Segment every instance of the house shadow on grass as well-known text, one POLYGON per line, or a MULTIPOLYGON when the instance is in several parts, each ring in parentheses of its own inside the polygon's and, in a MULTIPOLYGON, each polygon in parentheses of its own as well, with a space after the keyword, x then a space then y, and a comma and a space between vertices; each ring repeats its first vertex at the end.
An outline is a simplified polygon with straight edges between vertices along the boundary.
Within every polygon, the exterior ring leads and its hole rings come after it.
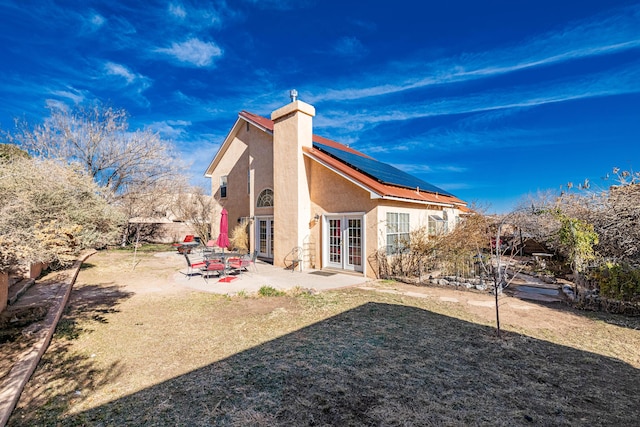
POLYGON ((41 360, 37 369, 41 374, 34 376, 27 384, 21 396, 22 407, 17 407, 9 421, 9 425, 35 425, 31 412, 24 409, 38 408, 38 425, 58 425, 57 417, 68 407, 70 402, 85 399, 80 390, 90 390, 114 381, 125 372, 119 363, 115 363, 105 368, 97 368, 91 357, 72 351, 72 341, 78 338, 82 332, 89 332, 93 322, 105 323, 108 321, 104 314, 118 312, 117 306, 122 301, 129 298, 132 294, 111 283, 80 286, 73 289, 67 306, 57 325, 51 345, 41 360))
POLYGON ((131 297, 133 293, 122 290, 122 287, 109 283, 97 283, 99 284, 86 285, 75 288, 72 291, 69 302, 62 317, 59 322, 56 329, 56 335, 65 337, 68 339, 76 339, 82 331, 78 329, 78 324, 86 324, 88 320, 103 323, 107 322, 106 314, 120 312, 117 307, 119 303, 131 297))
POLYGON ((504 333, 504 340, 497 339, 492 328, 408 306, 376 303, 368 303, 188 373, 87 411, 56 420, 59 425, 257 425, 261 426, 352 425, 635 425, 640 417, 640 408, 637 404, 637 391, 640 387, 640 371, 618 360, 513 333, 504 333))

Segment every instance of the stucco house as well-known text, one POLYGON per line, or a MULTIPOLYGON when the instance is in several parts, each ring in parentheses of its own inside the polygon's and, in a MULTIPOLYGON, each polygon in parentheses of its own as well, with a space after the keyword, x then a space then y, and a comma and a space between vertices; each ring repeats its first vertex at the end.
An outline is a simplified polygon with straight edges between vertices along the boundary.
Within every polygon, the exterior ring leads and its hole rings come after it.
POLYGON ((376 266, 369 262, 376 251, 381 249, 393 253, 415 227, 427 226, 431 234, 446 232, 455 226, 461 214, 468 211, 466 203, 450 193, 342 144, 313 134, 314 107, 294 98, 292 102, 274 111, 269 119, 246 111, 242 111, 206 171, 205 176, 211 178, 214 203, 212 234, 217 235, 217 225, 223 207, 227 209, 230 230, 236 224, 247 224, 251 251, 257 250, 260 257, 271 260, 278 266, 287 266, 287 258, 294 248, 302 249, 302 268, 346 270, 369 277, 376 277, 376 266))

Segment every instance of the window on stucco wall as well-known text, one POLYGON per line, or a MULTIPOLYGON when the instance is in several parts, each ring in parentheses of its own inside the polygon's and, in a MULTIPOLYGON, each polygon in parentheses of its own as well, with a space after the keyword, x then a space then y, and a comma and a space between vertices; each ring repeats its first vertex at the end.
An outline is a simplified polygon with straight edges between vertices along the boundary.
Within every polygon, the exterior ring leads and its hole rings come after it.
POLYGON ((437 215, 430 215, 428 221, 428 232, 429 236, 436 236, 444 234, 447 230, 448 225, 447 224, 447 219, 437 215))
POLYGON ((257 200, 257 204, 256 205, 258 208, 263 207, 273 207, 273 191, 270 189, 264 189, 260 194, 257 200))
POLYGON ((393 254, 398 253, 408 246, 410 239, 410 218, 408 213, 396 213, 388 212, 386 215, 387 219, 386 224, 387 247, 386 248, 387 254, 393 254))
POLYGON ((226 198, 227 196, 227 181, 228 177, 226 176, 221 176, 220 181, 220 197, 222 198, 226 198))

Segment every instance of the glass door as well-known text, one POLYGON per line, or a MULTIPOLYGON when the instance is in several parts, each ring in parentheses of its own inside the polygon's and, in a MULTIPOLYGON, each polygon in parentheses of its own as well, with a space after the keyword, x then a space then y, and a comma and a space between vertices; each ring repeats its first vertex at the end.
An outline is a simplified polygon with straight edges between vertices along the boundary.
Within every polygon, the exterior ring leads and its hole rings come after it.
POLYGON ((328 266, 336 268, 343 268, 342 257, 342 223, 342 218, 328 218, 328 266))
POLYGON ((362 271, 362 218, 347 218, 347 228, 346 232, 347 236, 347 243, 346 241, 348 257, 346 260, 346 269, 358 271, 362 271))
POLYGON ((256 249, 258 252, 258 256, 265 258, 273 258, 273 246, 274 224, 273 217, 258 217, 256 220, 256 249))
POLYGON ((361 215, 348 216, 328 216, 325 225, 324 238, 326 259, 325 266, 335 268, 363 272, 362 262, 363 244, 363 219, 361 215))

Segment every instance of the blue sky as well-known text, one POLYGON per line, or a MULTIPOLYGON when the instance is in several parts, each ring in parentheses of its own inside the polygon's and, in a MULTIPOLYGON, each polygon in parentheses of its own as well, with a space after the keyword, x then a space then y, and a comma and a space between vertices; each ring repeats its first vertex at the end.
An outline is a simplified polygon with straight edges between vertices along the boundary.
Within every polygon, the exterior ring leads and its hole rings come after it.
POLYGON ((271 111, 289 102, 288 90, 296 87, 302 100, 316 106, 315 133, 344 143, 443 188, 469 202, 478 202, 493 211, 508 211, 523 195, 588 178, 596 182, 614 167, 640 170, 640 2, 624 1, 405 1, 260 0, 198 1, 0 1, 0 127, 11 130, 14 116, 40 123, 48 114, 47 105, 62 103, 69 105, 99 100, 129 111, 133 128, 150 127, 176 142, 196 182, 205 183, 201 176, 242 108, 269 118, 271 111))

